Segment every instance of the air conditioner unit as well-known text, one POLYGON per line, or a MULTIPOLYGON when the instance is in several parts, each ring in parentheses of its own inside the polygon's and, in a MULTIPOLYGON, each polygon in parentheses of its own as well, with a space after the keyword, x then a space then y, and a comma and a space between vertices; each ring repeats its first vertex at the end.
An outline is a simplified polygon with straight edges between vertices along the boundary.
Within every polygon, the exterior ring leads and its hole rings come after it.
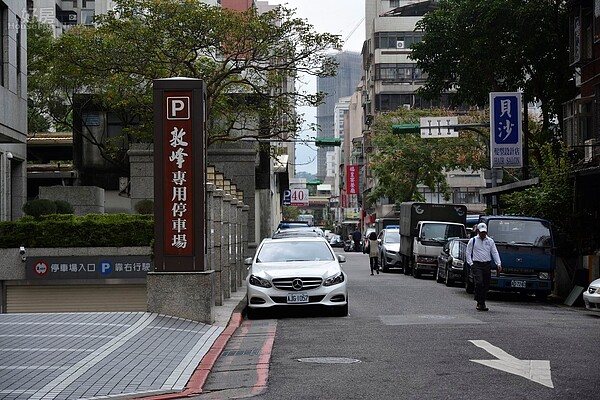
POLYGON ((75 21, 76 23, 77 19, 77 14, 69 14, 69 21, 75 21))
POLYGON ((598 139, 590 139, 585 141, 584 142, 584 161, 586 162, 590 162, 593 160, 594 156, 595 155, 599 153, 600 149, 596 149, 600 144, 600 140, 598 139))
POLYGON ((399 49, 403 49, 405 48, 405 44, 404 41, 397 41, 396 44, 396 48, 399 49))

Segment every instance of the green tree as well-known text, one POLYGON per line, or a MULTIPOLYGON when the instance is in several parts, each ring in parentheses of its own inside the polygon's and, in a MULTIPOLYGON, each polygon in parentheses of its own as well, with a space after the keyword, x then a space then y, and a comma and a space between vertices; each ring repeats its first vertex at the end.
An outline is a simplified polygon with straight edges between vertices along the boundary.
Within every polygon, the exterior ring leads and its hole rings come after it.
POLYGON ((244 138, 271 138, 295 133, 302 124, 302 116, 295 113, 298 105, 316 105, 322 101, 324 93, 311 93, 293 87, 293 79, 300 73, 316 76, 329 76, 335 74, 336 62, 325 50, 339 46, 341 41, 337 35, 315 33, 313 27, 304 20, 294 17, 294 11, 279 7, 260 15, 254 8, 244 12, 236 12, 193 0, 117 0, 115 10, 96 17, 97 28, 75 26, 56 40, 55 49, 61 60, 53 60, 55 69, 61 67, 63 61, 68 61, 70 67, 64 70, 63 80, 69 81, 72 77, 79 86, 70 93, 93 93, 93 102, 119 115, 124 124, 123 134, 130 140, 152 138, 152 81, 159 78, 182 77, 203 79, 207 87, 206 107, 209 134, 207 144, 219 141, 234 141, 244 138))
POLYGON ((541 146, 540 152, 543 163, 539 164, 533 159, 533 165, 539 177, 539 185, 528 188, 522 191, 502 195, 500 200, 504 205, 505 214, 532 216, 547 219, 552 222, 554 227, 561 237, 577 237, 577 233, 572 230, 574 220, 572 210, 573 206, 573 192, 570 182, 570 172, 572 167, 567 148, 563 143, 553 144, 549 142, 541 146))
POLYGON ((300 215, 300 210, 298 207, 292 206, 283 206, 282 209, 282 216, 283 220, 292 221, 297 220, 299 215, 300 215))
POLYGON ((473 105, 484 105, 488 103, 489 92, 523 91, 526 101, 540 100, 541 104, 543 132, 548 132, 553 117, 562 115, 561 104, 574 95, 574 86, 570 81, 574 71, 569 67, 568 50, 569 30, 567 0, 487 0, 445 0, 440 2, 438 9, 425 15, 417 25, 417 29, 424 31, 423 41, 412 46, 411 58, 417 61, 417 65, 429 78, 420 92, 425 97, 438 98, 440 94, 455 91, 453 98, 457 104, 464 102, 473 105))
MULTIPOLYGON (((367 197, 367 201, 374 203, 378 198, 387 197, 398 203, 405 201, 424 201, 421 193, 416 189, 419 184, 425 185, 432 190, 440 190, 448 199, 450 194, 445 172, 454 169, 465 170, 469 169, 478 170, 488 165, 486 145, 486 138, 479 137, 478 133, 471 131, 461 131, 459 138, 423 139, 418 133, 397 135, 392 133, 392 124, 419 123, 419 117, 452 115, 447 110, 412 110, 400 109, 394 112, 377 115, 373 124, 371 141, 376 150, 370 160, 370 168, 374 173, 377 183, 367 197)), ((472 123, 479 122, 488 117, 475 113, 459 117, 459 123, 472 123)))

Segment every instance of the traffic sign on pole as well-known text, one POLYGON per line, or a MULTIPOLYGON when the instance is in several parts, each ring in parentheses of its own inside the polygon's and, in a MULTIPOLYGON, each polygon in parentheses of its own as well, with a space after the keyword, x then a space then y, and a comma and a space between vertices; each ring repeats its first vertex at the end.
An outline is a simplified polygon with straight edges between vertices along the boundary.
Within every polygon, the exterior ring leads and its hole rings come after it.
POLYGON ((428 117, 420 118, 420 132, 422 138, 448 138, 452 137, 456 138, 459 137, 459 132, 453 127, 458 125, 458 117, 454 116, 455 117, 428 117))
POLYGON ((515 92, 491 92, 490 97, 490 163, 492 168, 499 168, 503 167, 514 168, 519 168, 523 166, 522 142, 522 116, 521 93, 515 92))

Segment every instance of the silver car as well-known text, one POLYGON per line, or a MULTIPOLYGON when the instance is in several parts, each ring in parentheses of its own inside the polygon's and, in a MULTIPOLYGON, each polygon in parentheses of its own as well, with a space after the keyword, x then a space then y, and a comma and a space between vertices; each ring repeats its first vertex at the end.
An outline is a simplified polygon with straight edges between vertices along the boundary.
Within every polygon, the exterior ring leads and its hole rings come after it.
POLYGON ((348 299, 347 276, 339 264, 346 261, 344 255, 336 255, 327 241, 322 237, 291 237, 277 239, 269 238, 263 240, 259 246, 254 257, 245 259, 245 263, 248 267, 247 286, 247 313, 249 318, 255 317, 259 311, 278 307, 292 307, 320 305, 330 307, 337 316, 346 316, 348 312, 348 299))
POLYGON ((379 258, 380 267, 383 272, 387 272, 391 268, 402 267, 401 257, 399 253, 400 247, 400 239, 399 228, 385 228, 380 231, 378 236, 379 258))

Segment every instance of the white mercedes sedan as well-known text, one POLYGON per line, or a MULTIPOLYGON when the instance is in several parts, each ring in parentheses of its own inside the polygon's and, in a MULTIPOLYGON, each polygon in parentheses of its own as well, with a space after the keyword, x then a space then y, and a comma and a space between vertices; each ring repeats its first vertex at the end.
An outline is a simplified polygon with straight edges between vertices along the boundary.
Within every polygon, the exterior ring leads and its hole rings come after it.
POLYGON ((245 259, 245 263, 248 269, 247 282, 247 314, 250 319, 256 316, 258 311, 276 307, 321 306, 331 307, 336 316, 348 316, 348 300, 347 277, 340 265, 347 259, 342 255, 336 255, 327 241, 322 237, 288 237, 290 238, 264 239, 259 246, 254 257, 245 259))

